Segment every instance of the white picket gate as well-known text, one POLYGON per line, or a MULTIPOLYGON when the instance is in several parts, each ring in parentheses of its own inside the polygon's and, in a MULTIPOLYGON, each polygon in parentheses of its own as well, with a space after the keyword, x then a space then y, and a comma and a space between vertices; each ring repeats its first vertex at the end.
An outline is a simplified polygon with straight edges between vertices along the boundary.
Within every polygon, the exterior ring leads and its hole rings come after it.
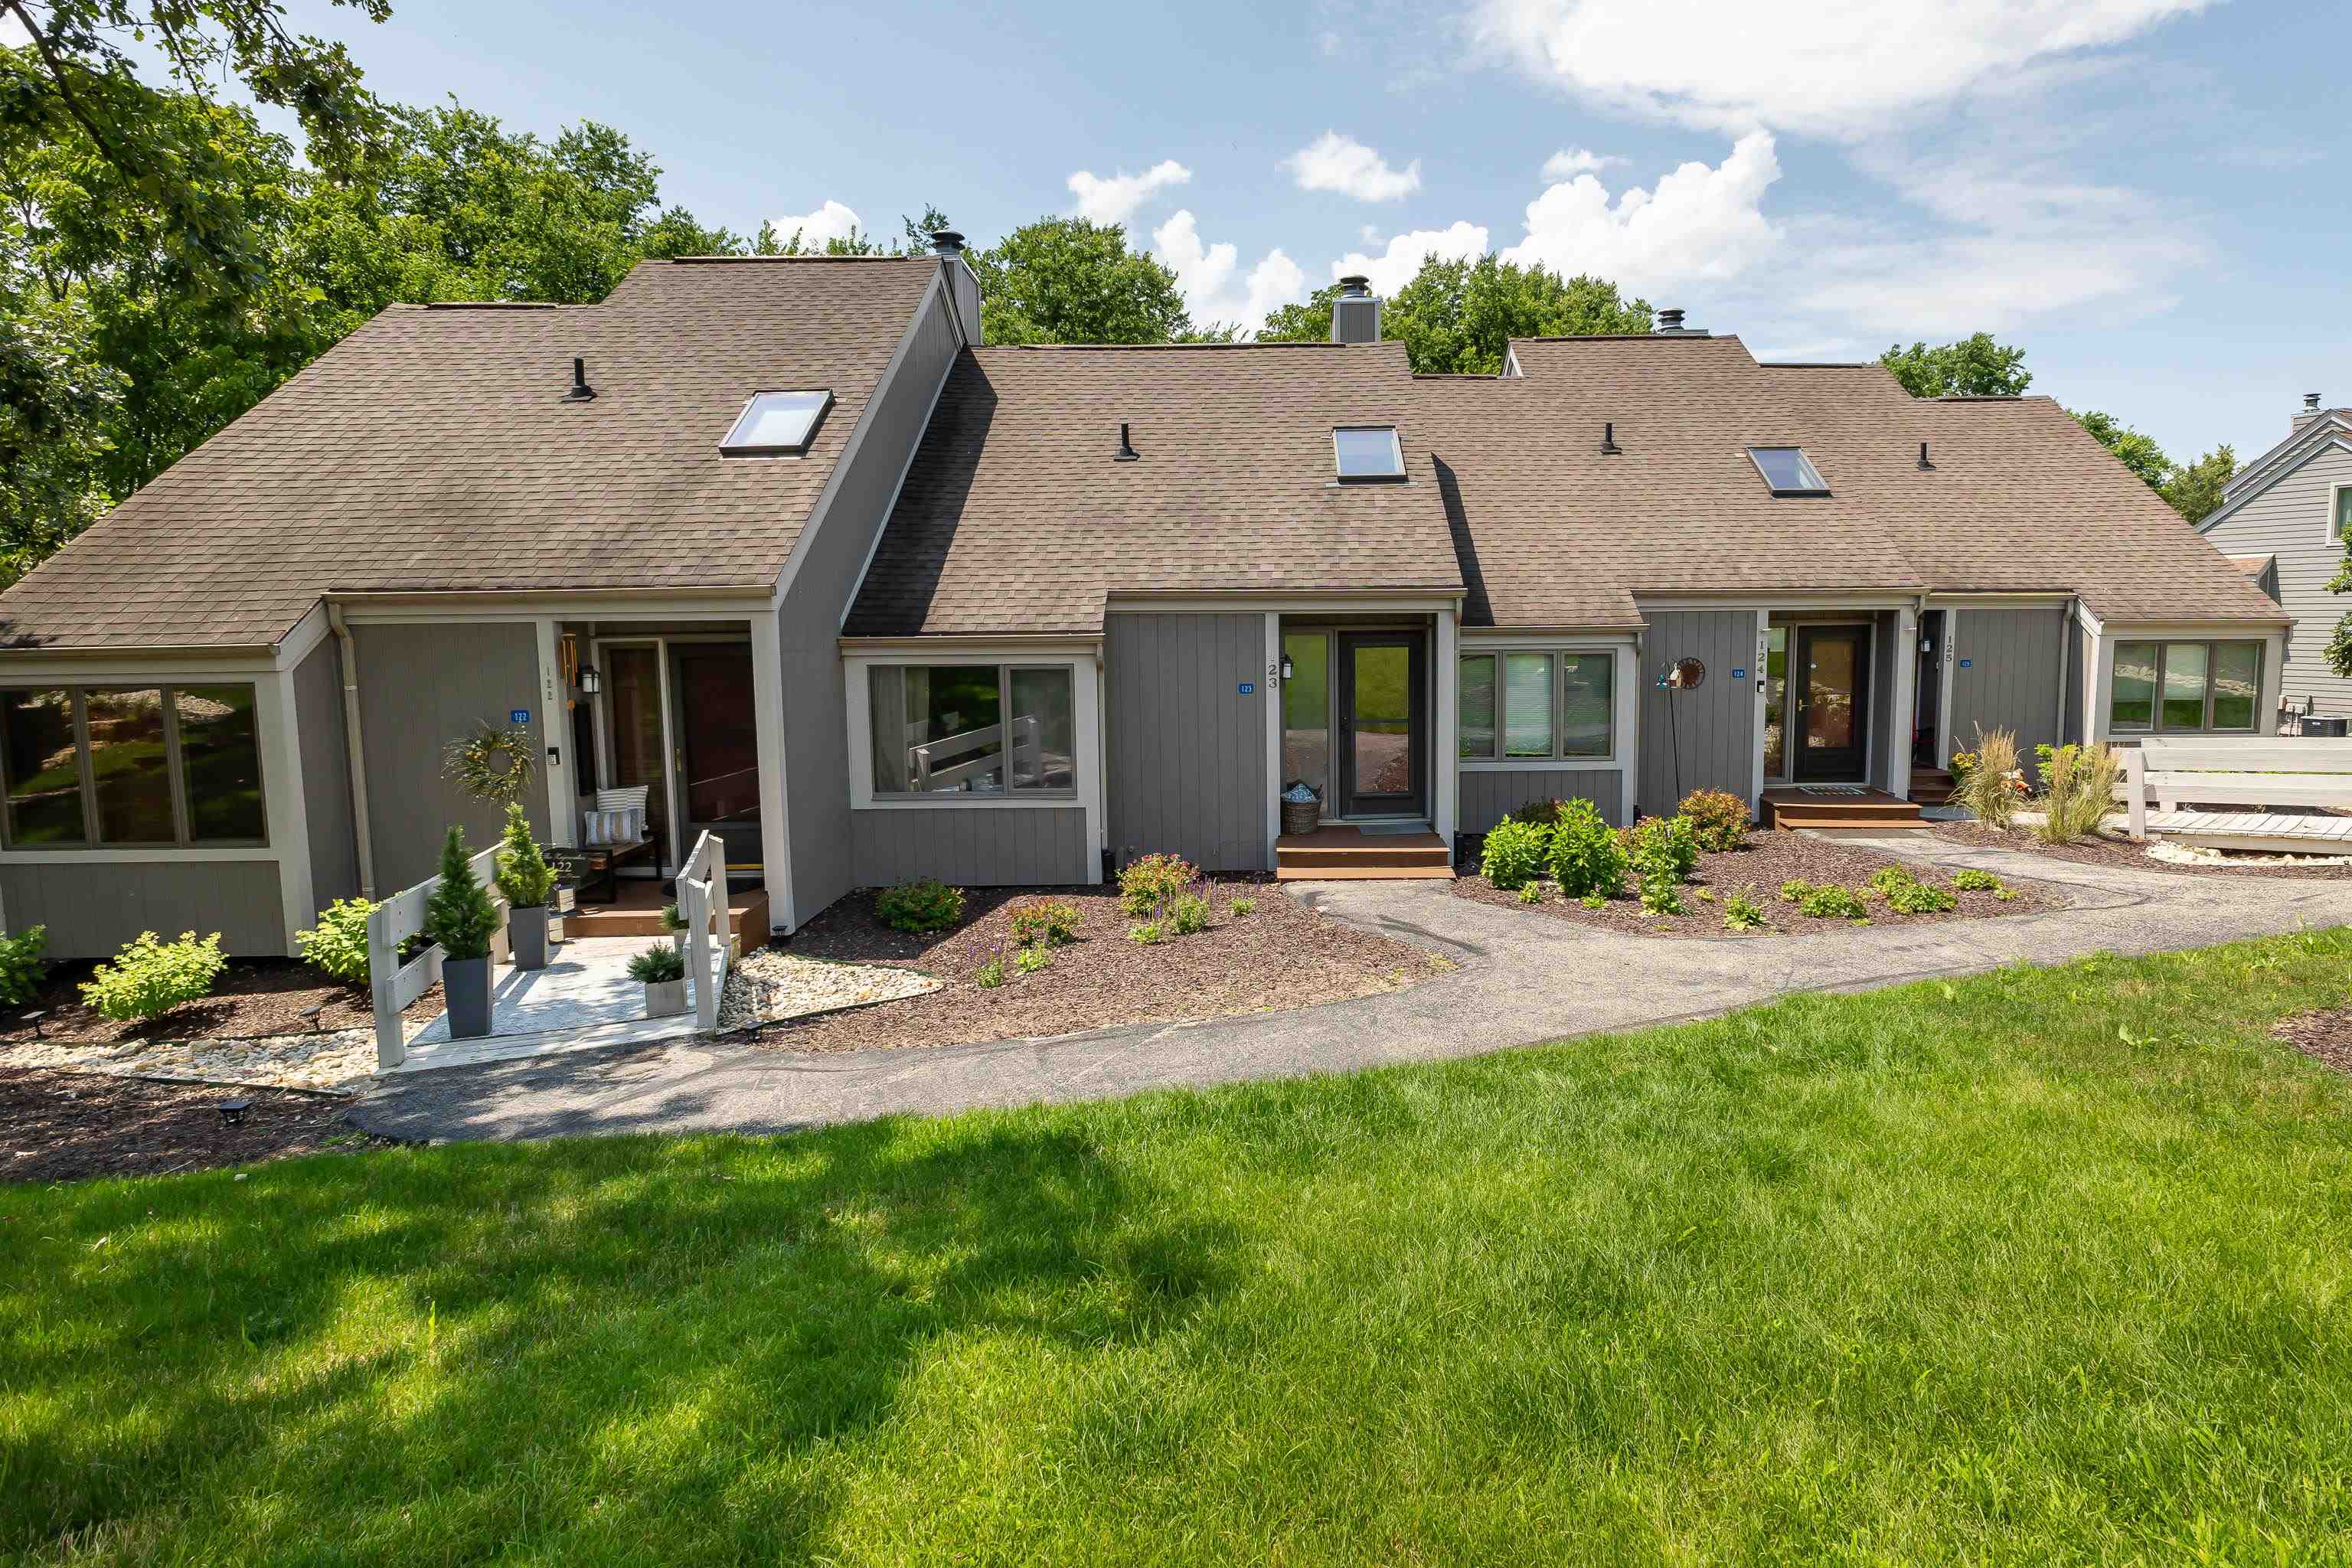
MULTIPOLYGON (((398 963, 398 951, 408 939, 423 932, 425 908, 441 878, 437 875, 395 894, 378 905, 368 919, 370 970, 379 1070, 397 1068, 406 1057, 403 1010, 440 979, 443 951, 437 943, 429 945, 404 966, 398 963)), ((476 879, 483 883, 499 912, 492 940, 491 956, 494 968, 508 958, 506 904, 493 879, 498 851, 494 846, 470 858, 476 879)))
POLYGON ((715 1029, 733 949, 726 878, 726 855, 723 840, 706 829, 680 869, 676 884, 680 915, 686 922, 686 963, 696 1009, 698 1028, 705 1033, 715 1029))

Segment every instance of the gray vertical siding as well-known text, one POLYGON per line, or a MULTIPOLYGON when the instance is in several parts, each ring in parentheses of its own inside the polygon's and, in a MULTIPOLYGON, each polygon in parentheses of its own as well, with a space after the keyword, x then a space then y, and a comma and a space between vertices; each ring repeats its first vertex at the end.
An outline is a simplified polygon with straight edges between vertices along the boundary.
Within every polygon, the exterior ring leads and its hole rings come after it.
POLYGON ((1108 844, 1118 854, 1173 851, 1211 870, 1259 870, 1267 866, 1266 816, 1271 786, 1266 772, 1267 721, 1264 616, 1256 614, 1115 614, 1106 617, 1105 691, 1108 844))
MULTIPOLYGON (((444 752, 449 742, 470 734, 480 721, 504 727, 512 709, 529 709, 543 755, 547 716, 541 701, 535 626, 526 622, 449 622, 415 625, 366 625, 354 627, 375 881, 380 897, 423 880, 435 871, 443 834, 452 823, 465 826, 469 846, 485 848, 502 828, 502 812, 460 793, 443 774, 444 752)), ((528 808, 535 834, 547 835, 543 791, 534 791, 528 808)))
POLYGON ((1541 800, 1582 798, 1593 801, 1604 820, 1623 826, 1621 774, 1617 770, 1580 770, 1502 771, 1463 771, 1458 773, 1457 831, 1481 834, 1493 826, 1506 814, 1524 805, 1541 800))
POLYGON ((1700 788, 1720 790, 1751 799, 1759 708, 1754 679, 1733 681, 1732 668, 1752 667, 1757 658, 1757 613, 1749 610, 1653 613, 1642 644, 1640 679, 1641 712, 1637 804, 1648 815, 1671 815, 1682 796, 1700 788), (1706 665, 1706 681, 1695 691, 1672 692, 1659 689, 1657 682, 1679 658, 1696 658, 1706 665), (1679 747, 1679 781, 1675 761, 1679 747))
POLYGON ((885 886, 921 876, 961 886, 1066 885, 1098 879, 1098 860, 1088 843, 1084 807, 1001 808, 988 807, 851 810, 850 859, 856 886, 885 886))
POLYGON ((1883 611, 1873 616, 1866 779, 1872 785, 1885 789, 1890 783, 1890 760, 1896 747, 1908 748, 1908 733, 1897 739, 1893 734, 1898 658, 1907 651, 1900 647, 1895 612, 1883 611))
POLYGON ((2067 654, 2063 720, 2063 740, 2079 742, 2086 734, 2084 714, 2086 690, 2094 673, 2095 648, 2090 636, 2078 617, 2069 614, 2065 631, 2067 654))
POLYGON ((886 524, 904 470, 922 436, 931 406, 961 342, 943 295, 934 295, 929 308, 915 321, 900 368, 863 412, 857 450, 839 471, 834 497, 802 545, 778 617, 782 695, 787 816, 794 910, 783 910, 780 894, 772 905, 773 921, 792 927, 806 921, 856 885, 872 884, 852 850, 846 721, 838 629, 881 529, 886 524))
POLYGON ((331 637, 306 657, 294 671, 297 736, 302 776, 300 783, 306 814, 313 896, 321 908, 333 900, 356 896, 360 883, 338 641, 331 637))
POLYGON ((209 861, 0 864, 0 894, 12 931, 40 923, 47 928, 48 954, 58 959, 109 957, 143 930, 169 939, 193 930, 200 935, 220 931, 226 951, 242 956, 283 955, 286 950, 278 868, 275 860, 209 861))
POLYGON ((2338 620, 2352 605, 2326 590, 2326 584, 2344 558, 2343 547, 2327 540, 2327 508, 2334 485, 2352 482, 2352 453, 2329 446, 2252 496, 2227 518, 2205 531, 2205 538, 2229 556, 2275 556, 2275 597, 2294 622, 2284 659, 2282 697, 2298 708, 2305 697, 2315 698, 2318 713, 2352 716, 2352 681, 2334 675, 2325 661, 2325 647, 2338 620))
POLYGON ((2011 729, 2029 769, 2036 744, 2061 742, 2059 680, 2066 645, 2063 607, 2057 605, 2012 608, 1961 608, 1957 613, 1951 645, 1957 659, 1952 677, 1951 739, 1955 750, 1974 750, 1978 730, 2011 729))

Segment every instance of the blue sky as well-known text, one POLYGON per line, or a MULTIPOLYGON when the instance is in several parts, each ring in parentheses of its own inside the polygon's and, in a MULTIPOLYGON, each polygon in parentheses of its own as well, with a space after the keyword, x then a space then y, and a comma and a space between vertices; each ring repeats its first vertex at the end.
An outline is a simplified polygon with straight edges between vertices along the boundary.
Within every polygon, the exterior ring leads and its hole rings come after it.
POLYGON ((666 197, 736 228, 845 207, 882 233, 932 201, 980 243, 1040 214, 1082 210, 1126 220, 1137 242, 1178 266, 1199 315, 1234 319, 1323 284, 1353 258, 1391 282, 1424 247, 1492 247, 1604 276, 1770 357, 1867 358, 1895 339, 1941 341, 1983 327, 2027 348, 2037 391, 2120 416, 2186 458, 2226 439, 2246 458, 2280 437, 2302 392, 2352 403, 2352 313, 2343 309, 2352 211, 2321 156, 2340 133, 2342 11, 2196 0, 1965 0, 1784 5, 1733 0, 1464 0, 1457 5, 1189 4, 1178 6, 838 4, 626 6, 596 0, 401 0, 382 27, 313 0, 294 0, 299 27, 347 39, 381 94, 419 103, 446 95, 541 132, 587 117, 617 125, 660 160, 666 197))

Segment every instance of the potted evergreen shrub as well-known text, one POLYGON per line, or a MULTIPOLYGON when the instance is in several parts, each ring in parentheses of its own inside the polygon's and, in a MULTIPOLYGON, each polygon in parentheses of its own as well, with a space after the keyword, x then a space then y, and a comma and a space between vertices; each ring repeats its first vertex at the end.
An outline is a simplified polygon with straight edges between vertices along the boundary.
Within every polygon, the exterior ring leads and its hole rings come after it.
POLYGON ((648 946, 630 961, 628 971, 632 978, 644 984, 647 1018, 656 1018, 681 1015, 688 1009, 688 996, 684 959, 676 947, 657 944, 648 946))
POLYGON ((514 965, 519 972, 544 969, 548 952, 549 900, 557 875, 533 837, 521 805, 509 803, 502 845, 496 862, 498 885, 509 904, 509 931, 514 965))
POLYGON ((666 904, 660 912, 659 922, 662 930, 668 934, 676 950, 681 956, 686 952, 688 944, 688 924, 678 902, 672 901, 666 904))
POLYGON ((438 882, 426 905, 425 932, 442 951, 442 978, 453 1039, 480 1037, 491 1033, 490 941, 499 921, 495 905, 473 872, 460 827, 449 827, 441 855, 438 882))

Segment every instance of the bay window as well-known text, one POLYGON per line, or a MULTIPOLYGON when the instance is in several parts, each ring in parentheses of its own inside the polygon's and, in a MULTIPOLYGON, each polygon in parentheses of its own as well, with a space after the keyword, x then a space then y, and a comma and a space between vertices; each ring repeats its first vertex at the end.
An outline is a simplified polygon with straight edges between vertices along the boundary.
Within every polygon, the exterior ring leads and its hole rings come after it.
POLYGON ((1613 651, 1509 650, 1461 655, 1458 664, 1457 754, 1464 761, 1606 761, 1613 754, 1613 651))
POLYGON ((10 848, 259 846, 267 837, 254 691, 252 685, 16 687, 0 690, 0 781, 5 787, 5 840, 10 848))
POLYGON ((2116 644, 2109 715, 2109 730, 2116 733, 2252 732, 2257 728, 2263 645, 2252 642, 2230 642, 2134 640, 2116 644))
POLYGON ((1068 667, 982 663, 957 665, 877 665, 868 669, 873 788, 876 797, 966 795, 1052 798, 1076 795, 1076 721, 1072 671, 1068 667))

